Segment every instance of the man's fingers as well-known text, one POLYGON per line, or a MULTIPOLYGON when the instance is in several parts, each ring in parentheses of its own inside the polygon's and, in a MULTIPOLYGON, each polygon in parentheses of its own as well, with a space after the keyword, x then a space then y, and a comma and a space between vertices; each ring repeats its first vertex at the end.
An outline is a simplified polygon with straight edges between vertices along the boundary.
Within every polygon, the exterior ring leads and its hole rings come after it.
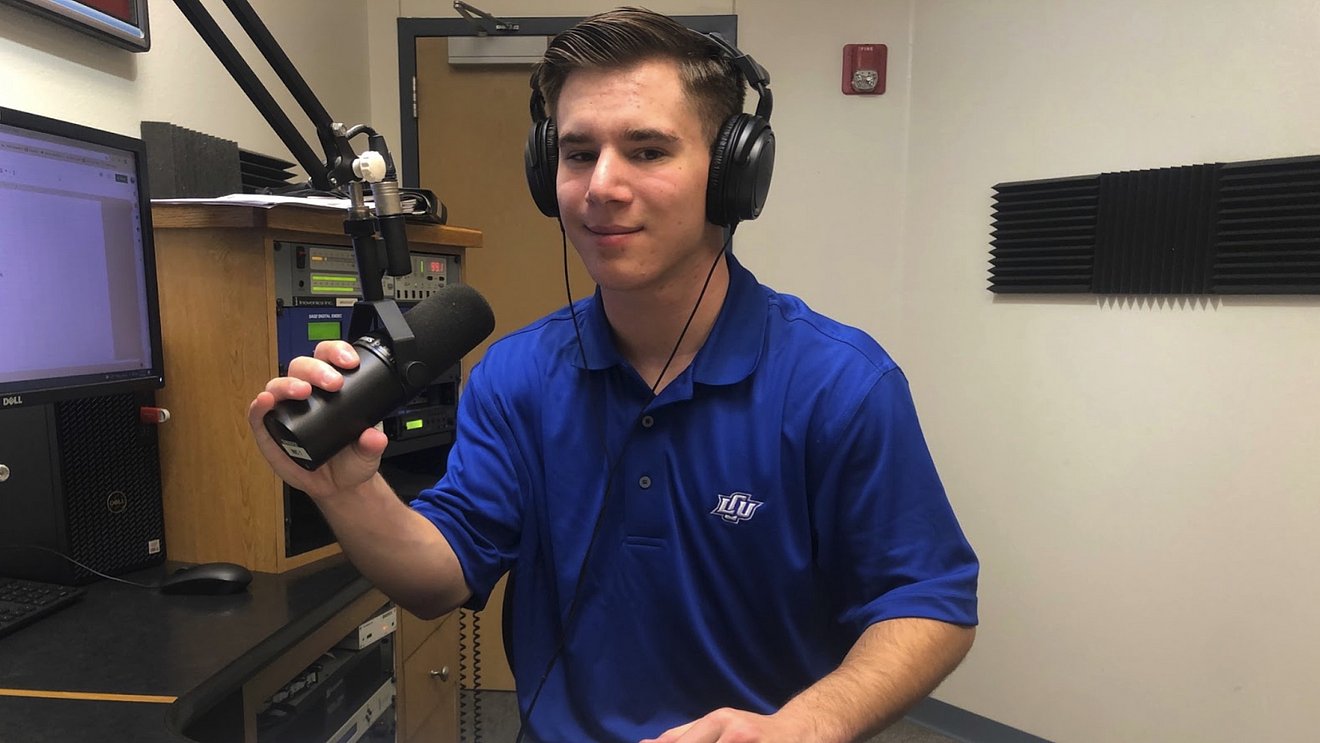
POLYGON ((357 368, 359 359, 356 349, 350 343, 341 340, 319 342, 314 351, 314 358, 337 367, 345 369, 357 368))
POLYGON ((642 743, 729 743, 777 740, 797 740, 797 737, 786 738, 782 735, 771 738, 770 717, 731 708, 721 708, 685 725, 672 728, 652 741, 642 741, 642 743))
POLYGON ((248 413, 248 418, 249 422, 254 424, 262 419, 267 412, 274 407, 275 401, 275 396, 268 391, 263 390, 250 402, 248 413))
POLYGON ((284 399, 305 399, 311 394, 312 386, 307 381, 291 377, 280 377, 268 381, 263 393, 271 395, 270 408, 277 402, 284 399))
POLYGON ((670 729, 666 731, 656 739, 647 739, 639 743, 675 743, 701 720, 696 720, 670 729))
POLYGON ((723 726, 708 715, 684 727, 682 732, 670 741, 664 743, 717 743, 722 735, 723 726))
POLYGON ((357 455, 365 460, 372 460, 377 459, 383 454, 389 443, 389 437, 376 426, 365 430, 353 446, 357 455))
POLYGON ((320 388, 329 391, 337 391, 342 386, 343 380, 341 372, 334 366, 322 360, 309 357, 297 357, 290 362, 288 370, 288 377, 303 380, 320 388))
POLYGON ((268 460, 273 462, 287 456, 283 450, 264 427, 263 418, 274 406, 276 399, 271 393, 263 391, 250 403, 248 414, 249 424, 254 433, 255 442, 258 448, 268 460))

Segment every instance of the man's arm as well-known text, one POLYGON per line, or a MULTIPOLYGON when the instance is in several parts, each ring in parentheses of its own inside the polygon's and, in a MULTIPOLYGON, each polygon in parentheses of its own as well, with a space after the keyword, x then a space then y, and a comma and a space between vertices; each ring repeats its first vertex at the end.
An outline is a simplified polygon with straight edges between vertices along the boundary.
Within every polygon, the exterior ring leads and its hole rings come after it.
POLYGON ((808 731, 810 735, 799 739, 825 742, 862 740, 897 721, 909 709, 934 690, 958 665, 972 646, 976 629, 927 619, 901 618, 878 622, 865 630, 838 669, 804 691, 787 704, 775 715, 792 728, 808 731))
POLYGON ((249 405, 248 420, 258 448, 276 475, 295 488, 305 491, 323 513, 349 559, 368 579, 401 606, 423 617, 439 616, 467 600, 470 592, 456 554, 438 530, 424 517, 407 507, 378 473, 380 458, 389 442, 385 434, 373 428, 365 430, 354 443, 338 453, 311 473, 296 465, 266 431, 262 419, 280 400, 309 398, 314 386, 333 392, 342 388, 343 377, 339 370, 357 367, 359 359, 352 346, 340 340, 319 343, 313 357, 298 357, 289 364, 289 377, 273 378, 249 405))
POLYGON ((348 558, 361 573, 397 604, 423 619, 437 617, 463 604, 470 595, 460 563, 454 551, 438 529, 424 517, 404 504, 380 475, 376 475, 350 491, 331 494, 316 501, 348 558))
POLYGON ((927 619, 901 618, 877 622, 866 629, 837 669, 796 696, 775 714, 763 715, 732 709, 719 709, 698 720, 670 730, 651 743, 846 743, 863 740, 898 720, 910 708, 935 689, 966 655, 974 640, 975 629, 927 619))

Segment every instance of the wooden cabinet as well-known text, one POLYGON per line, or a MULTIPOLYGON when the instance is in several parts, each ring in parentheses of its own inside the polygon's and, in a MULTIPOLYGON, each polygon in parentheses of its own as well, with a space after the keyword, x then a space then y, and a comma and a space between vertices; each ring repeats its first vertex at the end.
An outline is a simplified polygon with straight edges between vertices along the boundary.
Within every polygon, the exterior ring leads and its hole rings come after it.
POLYGON ((376 589, 371 589, 341 611, 337 612, 245 682, 241 689, 244 734, 242 739, 249 743, 257 741, 257 714, 267 699, 344 638, 355 631, 359 625, 377 615, 387 603, 386 597, 376 589))
POLYGON ((459 739, 459 626, 457 610, 437 620, 423 620, 401 610, 396 642, 396 678, 400 685, 396 703, 397 728, 396 739, 399 743, 456 743, 459 739))
MULTIPOLYGON (((395 694, 396 743, 459 743, 459 625, 457 611, 435 620, 421 620, 401 609, 397 609, 398 624, 392 639, 395 694)), ((372 589, 332 617, 255 674, 241 689, 244 741, 257 742, 257 712, 265 706, 264 702, 345 637, 356 633, 357 626, 381 613, 387 598, 377 590, 372 589)))
MULTIPOLYGON (((186 562, 231 561, 261 572, 282 573, 340 553, 337 543, 290 556, 286 543, 284 486, 257 452, 245 415, 250 400, 278 371, 273 251, 277 241, 350 246, 339 212, 280 206, 273 209, 229 206, 156 205, 153 211, 166 383, 157 401, 172 413, 160 436, 167 551, 170 559, 186 562)), ((394 650, 398 741, 458 741, 458 612, 427 622, 400 610, 394 650)), ((386 598, 374 590, 335 617, 244 686, 242 697, 247 714, 245 737, 251 741, 254 731, 251 710, 351 629, 377 612, 386 598)), ((475 230, 439 225, 408 225, 409 251, 463 257, 467 249, 481 247, 482 234, 475 230)))
MULTIPOLYGON (((332 544, 292 554, 286 541, 284 487, 257 452, 245 417, 249 401, 278 371, 275 307, 274 242, 287 241, 350 246, 341 212, 286 206, 269 209, 237 206, 158 205, 152 209, 166 382, 158 403, 171 411, 171 420, 161 427, 160 444, 167 553, 171 559, 186 562, 232 561, 259 571, 281 573, 340 552, 338 545, 332 544)), ((409 250, 461 256, 466 249, 481 246, 482 234, 474 230, 440 225, 408 225, 409 250)))

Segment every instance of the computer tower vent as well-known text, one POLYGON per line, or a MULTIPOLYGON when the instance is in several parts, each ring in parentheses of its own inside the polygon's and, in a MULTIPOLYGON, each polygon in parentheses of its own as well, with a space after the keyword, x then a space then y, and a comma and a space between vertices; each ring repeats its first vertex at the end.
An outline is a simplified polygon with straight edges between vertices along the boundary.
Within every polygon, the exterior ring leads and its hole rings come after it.
MULTIPOLYGON (((71 557, 103 573, 115 575, 162 562, 164 558, 164 521, 156 426, 140 423, 138 395, 128 393, 72 400, 55 404, 59 470, 61 474, 67 550, 71 557)), ((74 583, 95 579, 94 575, 84 569, 69 567, 74 583)))

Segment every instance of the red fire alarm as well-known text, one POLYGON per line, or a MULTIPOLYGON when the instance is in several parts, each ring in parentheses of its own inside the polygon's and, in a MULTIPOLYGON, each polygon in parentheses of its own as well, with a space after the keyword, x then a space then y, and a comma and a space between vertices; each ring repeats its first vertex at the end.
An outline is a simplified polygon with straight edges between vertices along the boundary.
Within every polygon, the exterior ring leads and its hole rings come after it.
POLYGON ((887 46, 883 44, 848 44, 843 47, 842 83, 842 92, 847 95, 878 95, 885 93, 885 87, 887 56, 887 46))

